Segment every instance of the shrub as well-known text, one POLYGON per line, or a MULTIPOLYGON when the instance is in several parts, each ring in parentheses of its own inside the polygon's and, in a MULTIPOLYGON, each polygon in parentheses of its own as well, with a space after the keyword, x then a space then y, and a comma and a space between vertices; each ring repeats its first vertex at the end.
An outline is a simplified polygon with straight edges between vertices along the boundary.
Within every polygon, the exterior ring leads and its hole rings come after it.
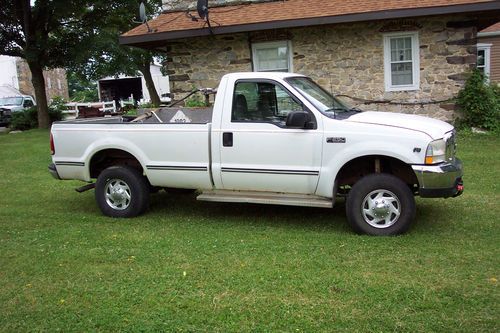
POLYGON ((199 96, 193 96, 185 101, 185 106, 194 108, 195 107, 206 107, 206 105, 203 99, 199 96))
MULTIPOLYGON (((14 130, 27 130, 39 127, 38 126, 38 116, 36 106, 27 109, 22 111, 14 112, 11 119, 10 128, 14 130)), ((63 120, 64 116, 63 111, 65 108, 65 101, 59 97, 55 97, 49 107, 48 111, 49 115, 50 123, 57 121, 63 120)))
POLYGON ((463 88, 459 93, 457 103, 464 115, 463 121, 466 126, 471 127, 477 127, 489 130, 498 130, 500 126, 500 89, 491 85, 486 84, 484 76, 480 71, 474 70, 467 80, 463 88))
POLYGON ((14 130, 27 130, 38 127, 37 110, 35 106, 28 109, 21 111, 13 112, 10 124, 10 128, 14 130))

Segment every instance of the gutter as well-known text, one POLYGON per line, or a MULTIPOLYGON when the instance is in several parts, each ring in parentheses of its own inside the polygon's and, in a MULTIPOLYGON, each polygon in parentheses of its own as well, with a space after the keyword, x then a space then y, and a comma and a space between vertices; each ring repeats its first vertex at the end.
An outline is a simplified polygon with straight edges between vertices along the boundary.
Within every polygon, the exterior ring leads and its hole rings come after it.
POLYGON ((500 31, 493 31, 491 32, 481 32, 477 33, 477 37, 491 37, 500 36, 500 31))

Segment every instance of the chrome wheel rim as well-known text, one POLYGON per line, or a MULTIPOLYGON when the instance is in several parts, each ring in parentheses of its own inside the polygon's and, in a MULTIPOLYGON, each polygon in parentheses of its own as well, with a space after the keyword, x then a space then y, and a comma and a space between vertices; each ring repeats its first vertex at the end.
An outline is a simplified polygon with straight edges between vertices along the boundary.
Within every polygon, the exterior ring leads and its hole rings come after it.
POLYGON ((397 196, 390 191, 382 189, 378 189, 371 192, 367 195, 365 197, 362 204, 362 215, 366 223, 375 228, 381 229, 390 227, 397 222, 401 214, 401 205, 397 196))
POLYGON ((112 208, 116 210, 123 210, 127 208, 130 204, 131 200, 131 192, 130 188, 127 183, 120 179, 111 179, 107 181, 104 191, 105 193, 106 203, 112 208))

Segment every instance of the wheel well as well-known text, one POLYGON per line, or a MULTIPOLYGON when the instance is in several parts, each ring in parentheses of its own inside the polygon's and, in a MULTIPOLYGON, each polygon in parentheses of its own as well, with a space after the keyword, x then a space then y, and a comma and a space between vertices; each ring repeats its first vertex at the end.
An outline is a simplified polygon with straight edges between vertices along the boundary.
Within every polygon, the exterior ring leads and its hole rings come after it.
POLYGON ((124 165, 129 166, 143 173, 143 169, 141 165, 137 159, 131 154, 125 151, 117 149, 108 149, 97 152, 91 159, 89 169, 91 178, 97 178, 102 171, 107 168, 111 166, 118 165, 124 165))
POLYGON ((414 172, 410 165, 398 159, 392 157, 377 155, 370 155, 356 158, 350 161, 343 166, 338 173, 336 180, 336 187, 339 188, 347 186, 351 186, 364 176, 375 173, 384 173, 393 175, 407 184, 411 189, 418 188, 418 181, 414 172))

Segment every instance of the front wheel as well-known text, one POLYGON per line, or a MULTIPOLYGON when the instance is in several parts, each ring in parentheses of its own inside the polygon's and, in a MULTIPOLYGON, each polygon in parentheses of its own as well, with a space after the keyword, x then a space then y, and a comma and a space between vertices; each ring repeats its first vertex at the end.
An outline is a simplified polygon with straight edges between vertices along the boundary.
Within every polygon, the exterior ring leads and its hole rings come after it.
POLYGON ((149 185, 145 177, 138 170, 125 166, 113 166, 104 170, 97 179, 95 193, 97 203, 103 214, 112 217, 122 217, 120 218, 134 217, 146 210, 149 202, 149 185))
POLYGON ((373 235, 395 235, 403 233, 408 229, 415 216, 415 202, 413 194, 407 185, 397 177, 386 174, 373 174, 364 177, 354 184, 347 198, 346 211, 348 221, 353 229, 358 233, 373 235))

